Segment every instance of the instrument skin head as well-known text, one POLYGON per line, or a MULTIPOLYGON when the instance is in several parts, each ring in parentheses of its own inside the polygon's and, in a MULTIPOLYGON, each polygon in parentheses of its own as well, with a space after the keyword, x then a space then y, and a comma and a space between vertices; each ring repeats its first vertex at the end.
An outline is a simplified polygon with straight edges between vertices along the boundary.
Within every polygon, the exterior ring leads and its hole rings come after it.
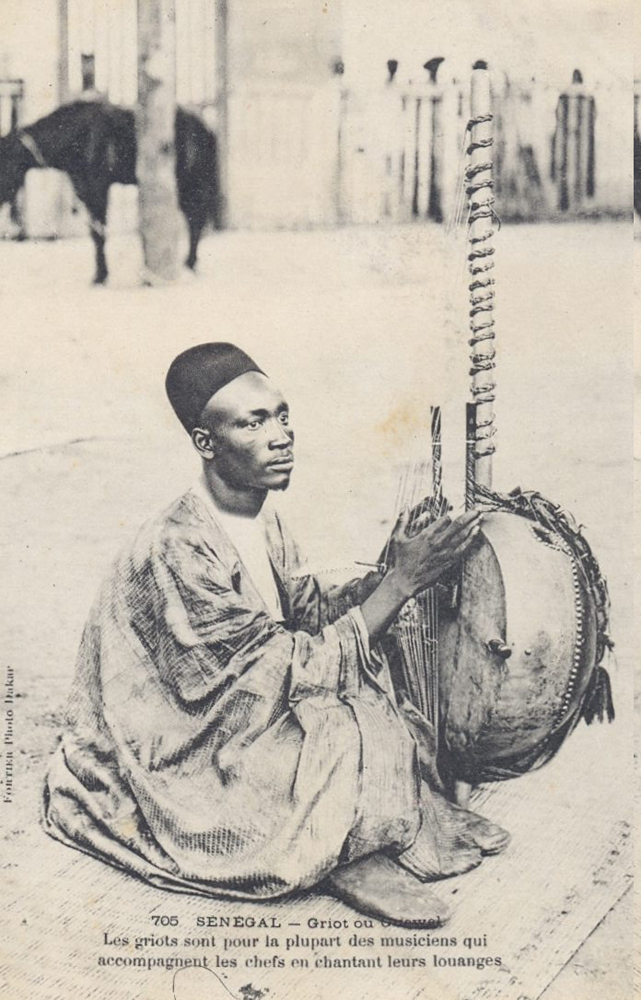
POLYGON ((538 531, 534 521, 509 512, 485 513, 479 540, 462 565, 456 608, 442 613, 439 640, 439 681, 441 733, 449 767, 459 779, 474 783, 513 777, 542 764, 558 749, 559 739, 574 727, 594 664, 596 643, 596 612, 580 566, 558 535, 538 531))

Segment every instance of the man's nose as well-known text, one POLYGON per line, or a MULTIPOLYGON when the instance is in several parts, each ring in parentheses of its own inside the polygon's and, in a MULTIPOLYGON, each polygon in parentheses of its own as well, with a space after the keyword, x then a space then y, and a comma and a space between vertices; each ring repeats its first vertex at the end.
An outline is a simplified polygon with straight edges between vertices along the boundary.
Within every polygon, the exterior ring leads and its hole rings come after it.
POLYGON ((269 443, 270 447, 287 447, 293 442, 293 432, 291 428, 282 424, 280 420, 274 421, 270 430, 269 443))

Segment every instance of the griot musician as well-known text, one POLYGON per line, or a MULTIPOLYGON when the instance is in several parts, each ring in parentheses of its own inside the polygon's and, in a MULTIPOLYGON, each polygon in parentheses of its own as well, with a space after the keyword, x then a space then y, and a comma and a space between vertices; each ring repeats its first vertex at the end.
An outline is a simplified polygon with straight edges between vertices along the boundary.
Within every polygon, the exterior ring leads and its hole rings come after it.
POLYGON ((482 515, 474 510, 454 519, 439 517, 402 513, 388 543, 386 565, 344 585, 328 587, 304 570, 299 551, 267 495, 288 488, 294 461, 294 436, 287 402, 275 383, 241 349, 226 343, 208 343, 186 350, 173 361, 165 381, 169 399, 202 462, 202 476, 194 487, 143 526, 131 546, 120 554, 101 587, 83 634, 62 738, 50 764, 44 794, 44 826, 53 837, 163 888, 237 899, 262 900, 317 886, 367 914, 410 927, 436 926, 448 917, 447 909, 425 883, 470 870, 508 845, 507 832, 448 798, 437 768, 434 725, 400 692, 380 643, 403 608, 481 545, 482 515))
POLYGON ((52 836, 163 888, 237 899, 268 899, 317 886, 369 915, 410 927, 436 926, 448 917, 447 909, 425 883, 470 870, 508 845, 508 833, 466 808, 472 784, 517 777, 549 761, 579 722, 614 717, 609 677, 601 662, 609 643, 607 588, 587 541, 570 516, 536 492, 500 494, 490 489, 495 358, 491 100, 487 64, 473 66, 465 192, 468 196, 471 395, 467 408, 466 514, 451 520, 442 494, 440 412, 432 424, 432 494, 401 514, 377 569, 342 586, 327 587, 305 569, 300 553, 267 495, 288 487, 294 463, 294 437, 287 403, 277 386, 241 349, 226 343, 208 343, 188 349, 173 361, 165 381, 169 399, 202 461, 202 476, 193 488, 145 525, 112 567, 93 606, 82 638, 64 732, 49 768, 44 793, 44 827, 52 836))

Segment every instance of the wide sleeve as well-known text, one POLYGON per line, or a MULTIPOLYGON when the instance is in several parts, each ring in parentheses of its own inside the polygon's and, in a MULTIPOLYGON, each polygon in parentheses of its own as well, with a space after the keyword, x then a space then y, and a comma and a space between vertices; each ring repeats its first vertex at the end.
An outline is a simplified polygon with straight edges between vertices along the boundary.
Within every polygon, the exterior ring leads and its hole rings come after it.
MULTIPOLYGON (((281 700, 292 704, 311 696, 336 695, 354 686, 368 655, 363 642, 363 626, 357 615, 349 611, 312 635, 305 631, 289 631, 240 594, 234 568, 201 537, 166 537, 152 552, 146 588, 148 601, 135 603, 130 609, 138 639, 155 652, 153 659, 163 684, 179 701, 197 706, 204 700, 215 700, 231 688, 240 686, 248 695, 262 696, 267 688, 280 693, 281 700)), ((140 594, 140 586, 130 586, 131 595, 140 594)))
MULTIPOLYGON (((306 560, 284 524, 278 519, 276 524, 281 561, 278 569, 287 591, 291 620, 295 627, 316 635, 327 625, 333 623, 360 606, 379 584, 381 579, 380 572, 373 571, 340 584, 333 584, 323 580, 322 576, 309 572, 306 560)), ((359 614, 356 619, 362 624, 361 633, 365 627, 359 614)), ((364 636, 367 645, 367 631, 364 636)))

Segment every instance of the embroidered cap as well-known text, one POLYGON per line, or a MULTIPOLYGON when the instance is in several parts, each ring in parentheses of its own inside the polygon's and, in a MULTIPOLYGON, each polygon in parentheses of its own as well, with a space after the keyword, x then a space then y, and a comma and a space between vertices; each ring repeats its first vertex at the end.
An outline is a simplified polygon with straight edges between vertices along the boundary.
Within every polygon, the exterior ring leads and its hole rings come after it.
POLYGON ((255 362, 241 349, 230 343, 221 342, 202 344, 188 349, 175 358, 168 371, 165 384, 169 400, 177 416, 189 434, 196 427, 204 407, 213 395, 224 386, 246 372, 255 371, 264 374, 255 362))

